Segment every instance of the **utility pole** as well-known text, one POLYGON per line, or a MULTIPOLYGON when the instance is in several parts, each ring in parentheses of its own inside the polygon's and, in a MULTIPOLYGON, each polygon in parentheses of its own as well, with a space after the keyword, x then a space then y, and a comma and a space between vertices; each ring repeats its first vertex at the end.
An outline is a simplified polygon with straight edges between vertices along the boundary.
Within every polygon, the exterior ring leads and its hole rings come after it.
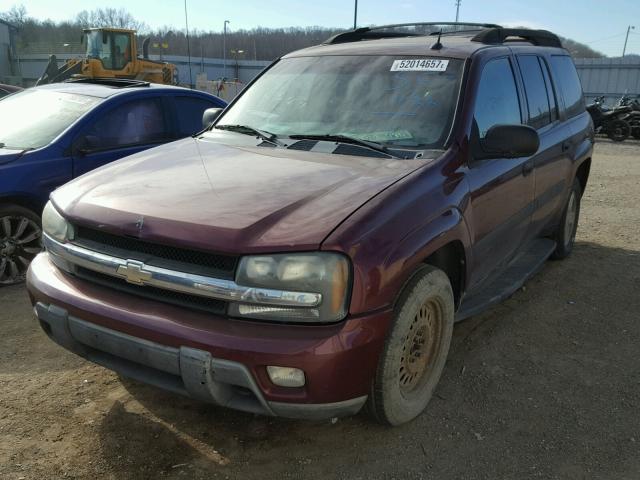
POLYGON ((630 32, 630 30, 635 29, 635 26, 633 26, 629 25, 627 30, 625 40, 622 55, 623 58, 625 56, 626 52, 627 45, 630 32))
POLYGON ((187 46, 188 56, 189 80, 190 78, 189 88, 193 88, 192 74, 191 67, 190 41, 188 24, 187 5, 187 0, 184 0, 185 17, 187 46))
POLYGON ((354 31, 357 27, 357 20, 358 4, 358 0, 355 0, 354 15, 354 27, 353 25, 354 31))
POLYGON ((456 3, 456 15, 455 22, 457 23, 459 20, 459 11, 461 3, 461 0, 456 0, 455 5, 456 3))
POLYGON ((230 22, 229 20, 225 20, 224 23, 223 44, 223 82, 226 75, 226 44, 227 26, 230 22))

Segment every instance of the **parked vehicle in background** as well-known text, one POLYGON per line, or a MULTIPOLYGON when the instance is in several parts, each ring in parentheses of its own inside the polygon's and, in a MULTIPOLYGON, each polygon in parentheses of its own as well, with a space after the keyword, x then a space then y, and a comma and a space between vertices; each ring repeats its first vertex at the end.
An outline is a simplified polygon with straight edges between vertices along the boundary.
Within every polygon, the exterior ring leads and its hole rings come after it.
POLYGON ((21 87, 10 85, 4 84, 0 84, 0 98, 1 98, 12 93, 14 93, 23 90, 21 87))
POLYGON ((612 141, 623 141, 627 139, 632 132, 632 128, 628 120, 628 116, 632 110, 630 106, 617 106, 613 108, 609 108, 604 105, 604 96, 594 98, 593 103, 586 107, 593 121, 596 133, 606 134, 612 141))
POLYGON ((624 118, 629 124, 631 129, 631 134, 635 139, 640 139, 640 99, 637 95, 634 99, 631 95, 625 94, 619 99, 617 106, 620 107, 627 107, 631 108, 631 112, 624 118))
POLYGON ((29 269, 27 286, 43 331, 65 348, 123 374, 198 399, 254 413, 316 420, 357 413, 365 404, 380 422, 397 426, 421 414, 433 394, 447 358, 454 321, 474 315, 516 291, 550 257, 565 258, 572 252, 582 197, 589 176, 594 134, 573 60, 552 32, 473 24, 420 24, 359 29, 332 37, 325 44, 289 54, 275 62, 235 99, 208 130, 197 136, 130 157, 77 180, 54 192, 43 213, 45 253, 38 255, 29 269))
POLYGON ((40 214, 51 192, 59 186, 93 169, 120 158, 155 146, 191 135, 202 129, 202 116, 205 109, 225 106, 225 102, 209 94, 171 86, 163 86, 137 81, 119 80, 97 81, 83 80, 31 88, 0 100, 0 285, 13 284, 24 280, 29 261, 40 251, 40 214))

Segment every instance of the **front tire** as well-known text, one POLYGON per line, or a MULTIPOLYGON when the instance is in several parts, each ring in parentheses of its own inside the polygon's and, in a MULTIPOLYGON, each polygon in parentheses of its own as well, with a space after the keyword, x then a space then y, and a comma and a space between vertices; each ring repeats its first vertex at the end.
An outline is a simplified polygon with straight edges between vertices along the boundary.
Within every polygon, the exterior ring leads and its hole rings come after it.
POLYGON ((449 279, 443 271, 428 265, 418 270, 404 290, 396 306, 394 323, 389 333, 381 356, 369 399, 369 410, 378 422, 389 425, 400 425, 413 419, 425 409, 434 392, 443 370, 450 346, 454 320, 454 297, 449 279))
POLYGON ((0 286, 14 285, 24 281, 28 267, 31 261, 41 250, 41 234, 40 219, 34 212, 19 206, 9 205, 0 207, 0 286))
POLYGON ((582 191, 581 186, 578 180, 575 178, 566 204, 563 213, 559 226, 554 236, 556 243, 556 248, 552 255, 553 259, 563 259, 570 255, 573 248, 579 219, 582 191))

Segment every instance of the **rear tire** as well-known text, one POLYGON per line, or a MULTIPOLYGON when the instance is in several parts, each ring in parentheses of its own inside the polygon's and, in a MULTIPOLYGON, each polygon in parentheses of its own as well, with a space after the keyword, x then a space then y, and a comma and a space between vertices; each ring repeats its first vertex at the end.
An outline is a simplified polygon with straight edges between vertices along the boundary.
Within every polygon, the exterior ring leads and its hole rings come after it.
POLYGON ((552 259, 563 259, 569 256, 573 248, 579 219, 581 198, 582 192, 581 186, 578 180, 574 179, 572 187, 567 200, 559 226, 554 236, 556 243, 556 248, 552 255, 552 259))
POLYGON ((380 358, 368 405, 369 410, 377 421, 383 424, 395 426, 408 422, 423 412, 432 396, 442 373, 450 346, 454 320, 454 297, 449 279, 443 271, 428 265, 418 270, 404 290, 396 306, 394 323, 387 336, 385 346, 380 358))
POLYGON ((0 206, 0 286, 14 285, 23 282, 26 277, 26 271, 31 261, 41 249, 41 235, 40 218, 30 210, 16 205, 0 206))

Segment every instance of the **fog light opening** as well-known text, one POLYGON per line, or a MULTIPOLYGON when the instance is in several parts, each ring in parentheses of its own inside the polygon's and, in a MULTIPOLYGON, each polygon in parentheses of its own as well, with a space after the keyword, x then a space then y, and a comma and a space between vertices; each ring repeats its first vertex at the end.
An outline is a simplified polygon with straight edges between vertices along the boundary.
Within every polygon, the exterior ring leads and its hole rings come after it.
POLYGON ((271 381, 276 385, 284 387, 301 387, 305 385, 305 375, 303 370, 291 367, 267 366, 267 372, 271 381))

